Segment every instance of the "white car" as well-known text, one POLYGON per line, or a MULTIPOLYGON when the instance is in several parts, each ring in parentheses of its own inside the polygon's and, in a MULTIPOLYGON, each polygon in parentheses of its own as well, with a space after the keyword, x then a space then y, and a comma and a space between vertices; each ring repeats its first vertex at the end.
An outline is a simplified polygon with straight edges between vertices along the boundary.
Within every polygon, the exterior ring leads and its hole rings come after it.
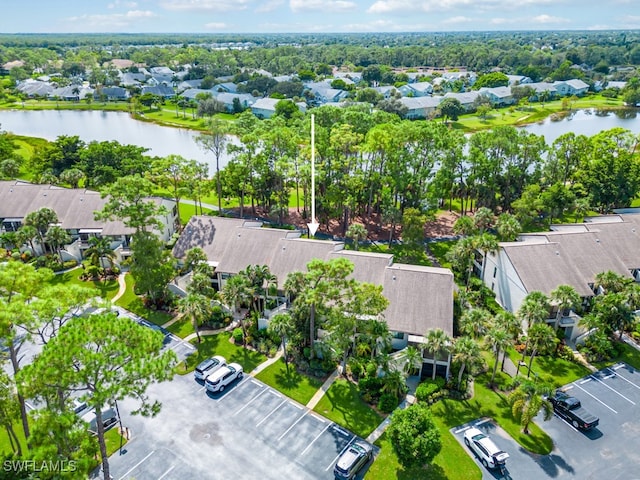
POLYGON ((225 358, 221 356, 215 356, 202 362, 195 368, 194 375, 195 379, 204 381, 207 377, 219 369, 227 365, 227 363, 225 358))
POLYGON ((243 374, 243 370, 242 366, 236 363, 232 363, 217 370, 206 378, 205 383, 206 390, 213 393, 222 392, 230 384, 236 380, 242 378, 243 374))
POLYGON ((474 427, 471 427, 464 432, 464 442, 475 454, 486 468, 496 469, 497 468, 504 469, 506 460, 510 455, 498 448, 492 440, 478 429, 474 427))

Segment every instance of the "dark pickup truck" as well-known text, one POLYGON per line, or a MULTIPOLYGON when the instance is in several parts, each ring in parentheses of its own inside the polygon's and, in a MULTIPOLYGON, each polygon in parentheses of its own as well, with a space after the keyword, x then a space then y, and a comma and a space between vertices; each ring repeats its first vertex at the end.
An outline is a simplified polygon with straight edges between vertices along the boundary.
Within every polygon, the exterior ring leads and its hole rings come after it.
POLYGON ((560 417, 564 419, 576 428, 583 430, 589 430, 599 424, 599 419, 583 408, 579 400, 561 391, 556 391, 554 396, 549 398, 555 413, 560 417))

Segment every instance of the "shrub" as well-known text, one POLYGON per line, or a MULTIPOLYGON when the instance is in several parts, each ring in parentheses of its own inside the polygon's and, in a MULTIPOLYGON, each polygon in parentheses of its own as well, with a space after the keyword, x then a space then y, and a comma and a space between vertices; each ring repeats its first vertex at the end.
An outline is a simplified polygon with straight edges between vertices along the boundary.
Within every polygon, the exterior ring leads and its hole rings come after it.
POLYGON ((241 344, 243 341, 243 329, 238 327, 233 330, 232 336, 236 344, 241 344))
POLYGON ((420 401, 424 401, 433 400, 435 394, 443 389, 445 385, 446 381, 443 377, 436 377, 436 380, 427 379, 420 384, 416 390, 416 398, 420 401))
POLYGON ((77 266, 78 264, 77 260, 73 259, 66 261, 62 264, 62 268, 65 270, 73 268, 77 266))
POLYGON ((393 411, 397 407, 399 403, 398 398, 394 394, 388 393, 383 393, 380 397, 378 404, 378 409, 385 413, 389 413, 393 411))
POLYGON ((372 403, 378 400, 381 396, 381 389, 383 385, 383 381, 381 378, 373 376, 375 377, 367 377, 361 378, 358 382, 358 387, 360 392, 363 397, 368 403, 372 403))

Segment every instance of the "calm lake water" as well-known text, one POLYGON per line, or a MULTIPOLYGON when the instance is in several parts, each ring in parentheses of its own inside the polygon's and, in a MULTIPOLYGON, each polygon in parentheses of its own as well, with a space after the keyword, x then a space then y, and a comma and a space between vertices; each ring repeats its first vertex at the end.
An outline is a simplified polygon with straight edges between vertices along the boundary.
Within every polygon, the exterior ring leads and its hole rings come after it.
MULTIPOLYGON (((147 155, 164 157, 173 153, 188 159, 192 159, 210 164, 210 173, 215 172, 215 158, 212 153, 206 153, 195 141, 198 133, 185 129, 160 126, 156 124, 134 120, 127 113, 121 112, 45 110, 39 111, 16 111, 0 111, 0 127, 4 130, 20 135, 44 138, 48 140, 54 140, 60 135, 79 136, 84 142, 97 141, 117 141, 122 144, 138 145, 149 149, 147 155)), ((221 169, 227 162, 228 158, 225 154, 220 161, 221 169)))
MULTIPOLYGON (((37 137, 54 140, 61 135, 77 135, 86 142, 115 140, 123 144, 138 145, 149 149, 148 155, 163 156, 174 154, 208 163, 212 174, 215 170, 215 161, 213 154, 204 152, 194 140, 198 134, 189 130, 162 126, 132 119, 127 113, 117 112, 49 110, 37 111, 0 111, 0 127, 4 130, 20 135, 37 137)), ((544 136, 549 145, 559 136, 568 132, 590 136, 615 127, 622 127, 636 134, 640 134, 640 115, 638 110, 630 110, 610 112, 597 112, 593 110, 579 110, 561 119, 548 118, 542 122, 522 127, 527 131, 544 136)), ((228 156, 224 155, 220 162, 221 169, 228 162, 228 156)))

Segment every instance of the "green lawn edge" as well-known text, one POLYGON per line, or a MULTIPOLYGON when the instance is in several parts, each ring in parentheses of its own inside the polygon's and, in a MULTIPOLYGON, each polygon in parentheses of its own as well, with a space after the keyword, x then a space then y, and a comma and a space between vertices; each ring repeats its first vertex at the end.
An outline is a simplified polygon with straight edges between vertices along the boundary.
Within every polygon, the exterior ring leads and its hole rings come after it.
POLYGON ((283 359, 280 359, 254 376, 259 380, 284 394, 288 397, 303 405, 307 404, 322 385, 323 381, 319 378, 311 377, 297 371, 295 365, 290 364, 288 370, 283 359))

